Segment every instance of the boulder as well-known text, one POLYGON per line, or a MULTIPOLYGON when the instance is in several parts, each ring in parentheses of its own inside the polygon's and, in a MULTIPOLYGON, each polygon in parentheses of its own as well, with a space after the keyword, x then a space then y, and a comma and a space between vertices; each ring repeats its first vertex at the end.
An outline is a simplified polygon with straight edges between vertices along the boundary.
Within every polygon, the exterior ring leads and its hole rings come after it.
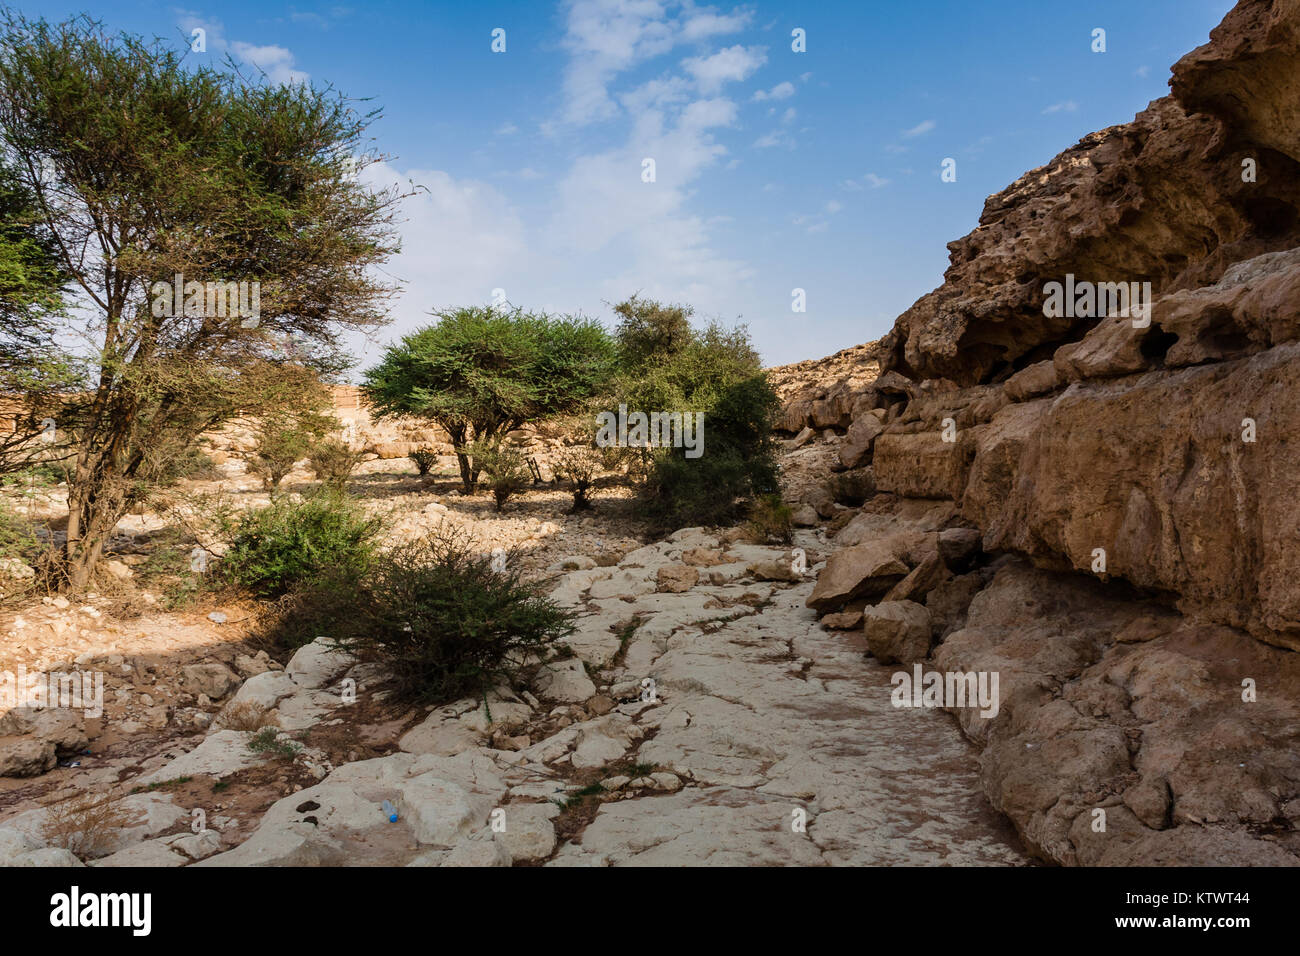
POLYGON ((978 528, 951 528, 940 532, 938 540, 938 553, 943 562, 950 570, 960 573, 968 567, 972 559, 981 551, 982 533, 978 528))
POLYGON ((557 845, 557 838, 552 820, 559 814, 560 808, 552 803, 529 804, 523 803, 512 803, 505 808, 504 829, 496 833, 496 840, 504 847, 512 862, 532 862, 545 859, 553 853, 557 845))
POLYGON ((835 611, 854 598, 883 594, 906 575, 910 569, 888 547, 878 542, 869 542, 832 553, 818 577, 816 586, 806 601, 807 606, 819 612, 835 611))
POLYGON ((196 696, 202 694, 213 700, 221 699, 239 686, 240 677, 223 664, 216 661, 206 661, 194 664, 186 665, 182 668, 182 686, 184 690, 196 696))
POLYGON ((875 439, 885 430, 882 422, 875 414, 868 412, 855 419, 847 431, 838 451, 840 462, 846 468, 855 468, 870 462, 875 439))
POLYGON ((582 661, 576 658, 571 658, 566 660, 556 661, 544 665, 535 679, 535 690, 540 697, 559 703, 582 703, 594 696, 596 692, 596 687, 586 672, 582 661))
POLYGON ((910 664, 928 657, 931 640, 931 629, 929 613, 924 606, 908 600, 886 602, 864 609, 863 620, 864 631, 869 653, 883 664, 910 664))
POLYGON ((695 586, 699 578, 699 573, 696 568, 684 565, 667 565, 658 569, 656 576, 656 591, 662 593, 683 593, 695 586))

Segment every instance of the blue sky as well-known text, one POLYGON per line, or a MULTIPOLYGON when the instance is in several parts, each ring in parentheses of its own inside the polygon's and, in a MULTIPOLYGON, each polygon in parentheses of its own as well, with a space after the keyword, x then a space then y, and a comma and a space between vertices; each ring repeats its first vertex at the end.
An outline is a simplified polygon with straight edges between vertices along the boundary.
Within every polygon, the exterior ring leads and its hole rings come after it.
POLYGON ((284 4, 267 0, 192 7, 150 2, 18 3, 23 12, 55 18, 86 11, 116 29, 180 39, 195 27, 207 29, 207 58, 235 57, 264 69, 270 79, 327 83, 384 109, 371 134, 387 162, 366 172, 377 182, 417 182, 426 188, 404 205, 404 251, 387 269, 406 289, 393 308, 394 324, 373 343, 356 343, 364 364, 374 362, 383 343, 427 321, 431 307, 489 302, 498 288, 515 306, 609 318, 611 304, 633 293, 694 305, 700 317, 746 322, 768 365, 816 357, 884 335, 897 314, 941 281, 949 242, 974 228, 985 198, 1095 129, 1123 122, 1167 91, 1168 66, 1206 39, 1232 0, 1094 0, 1085 4, 1038 0, 718 4, 631 1, 284 4), (956 159, 957 182, 940 181, 943 159, 956 159), (806 313, 790 309, 795 288, 806 290, 806 313), (1106 52, 1092 52, 1094 28, 1106 30, 1106 52), (806 53, 791 50, 794 28, 806 32, 806 53), (505 30, 505 53, 492 52, 492 30, 505 30), (644 159, 655 160, 655 182, 643 182, 644 159))

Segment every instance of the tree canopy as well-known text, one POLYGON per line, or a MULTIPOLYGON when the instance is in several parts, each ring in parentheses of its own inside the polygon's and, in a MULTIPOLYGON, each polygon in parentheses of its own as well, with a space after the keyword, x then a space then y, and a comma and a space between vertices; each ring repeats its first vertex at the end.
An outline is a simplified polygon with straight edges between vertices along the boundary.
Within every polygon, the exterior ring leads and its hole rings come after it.
POLYGON ((471 441, 485 441, 532 420, 572 410, 601 391, 615 369, 614 343, 598 322, 579 318, 548 316, 490 307, 467 307, 436 312, 437 322, 404 337, 399 344, 389 348, 381 362, 366 373, 363 392, 380 417, 419 416, 444 426, 456 446, 465 490, 472 492, 478 473, 465 449, 471 441))
MULTIPOLYGON (((342 335, 383 324, 383 301, 392 291, 372 269, 398 249, 393 224, 395 193, 371 191, 354 174, 370 160, 365 134, 376 113, 362 114, 337 91, 304 85, 273 85, 230 69, 188 65, 172 43, 110 33, 84 15, 54 25, 9 11, 0 16, 0 145, 21 195, 30 197, 32 221, 89 317, 68 331, 89 344, 87 391, 58 411, 59 437, 74 464, 64 571, 75 586, 83 585, 119 517, 148 490, 148 467, 160 449, 189 446, 201 432, 241 412, 273 407, 308 379, 303 370, 329 374, 343 368, 342 335), (203 290, 232 283, 259 290, 257 315, 232 315, 213 307, 203 290), (161 301, 160 290, 180 283, 185 301, 161 301), (285 355, 287 340, 297 343, 294 356, 285 355)), ((44 334, 39 344, 52 352, 61 343, 44 334)))

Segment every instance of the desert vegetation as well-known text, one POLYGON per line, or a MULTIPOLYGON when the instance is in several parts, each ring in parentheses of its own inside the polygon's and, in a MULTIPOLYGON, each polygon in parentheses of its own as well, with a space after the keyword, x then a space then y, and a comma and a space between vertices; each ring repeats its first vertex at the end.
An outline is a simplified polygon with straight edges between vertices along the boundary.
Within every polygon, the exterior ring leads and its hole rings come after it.
MULTIPOLYGON (((398 250, 393 220, 402 196, 362 186, 356 171, 379 158, 365 147, 377 113, 361 114, 337 91, 267 84, 228 68, 192 67, 165 42, 111 34, 87 17, 52 23, 7 12, 0 68, 0 209, 0 390, 13 431, 0 441, 5 488, 0 519, 5 601, 62 593, 72 599, 132 575, 116 557, 123 519, 155 514, 162 522, 140 574, 166 584, 168 608, 191 605, 203 594, 239 595, 271 607, 269 632, 292 643, 306 622, 387 666, 408 697, 436 701, 503 676, 507 658, 553 639, 566 625, 519 577, 438 529, 413 543, 388 536, 382 503, 368 500, 366 462, 376 460, 336 416, 330 392, 354 364, 341 345, 345 333, 382 327, 390 288, 373 268, 398 250), (232 460, 262 484, 259 502, 235 502, 221 485, 232 460), (256 314, 213 309, 213 285, 256 289, 256 314), (55 515, 22 514, 22 494, 39 486, 55 515), (214 437, 234 431, 248 438, 213 460, 214 437), (398 616, 430 616, 428 625, 402 632, 398 616), (349 627, 365 620, 369 637, 349 627), (292 480, 305 467, 313 481, 292 480)), ((777 490, 771 426, 778 405, 744 327, 692 323, 693 310, 634 296, 612 307, 619 321, 612 331, 593 319, 473 305, 436 310, 429 324, 403 337, 362 375, 362 394, 376 422, 423 422, 447 436, 463 497, 489 496, 497 513, 508 514, 535 488, 564 484, 576 513, 601 520, 605 488, 629 503, 618 516, 643 536, 689 524, 722 524, 744 515, 753 503, 765 515, 777 490), (622 408, 701 418, 702 455, 652 437, 603 443, 593 423, 599 412, 622 408), (540 461, 517 441, 521 428, 559 434, 559 447, 540 461)), ((437 482, 440 455, 426 442, 407 452, 420 480, 437 482)))

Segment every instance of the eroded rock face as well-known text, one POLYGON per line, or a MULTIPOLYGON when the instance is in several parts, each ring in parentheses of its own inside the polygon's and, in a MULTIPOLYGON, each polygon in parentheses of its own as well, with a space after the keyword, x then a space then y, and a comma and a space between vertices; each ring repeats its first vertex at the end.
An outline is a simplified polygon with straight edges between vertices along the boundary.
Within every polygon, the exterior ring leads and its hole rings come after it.
POLYGON ((882 369, 901 371, 915 378, 948 378, 965 385, 986 382, 1045 358, 1062 345, 1080 339, 1092 322, 1063 317, 1054 320, 1043 315, 1043 283, 1071 274, 1090 281, 1151 281, 1156 295, 1200 287, 1217 281, 1231 264, 1267 252, 1294 248, 1300 244, 1300 138, 1295 118, 1300 104, 1300 8, 1294 0, 1242 0, 1211 35, 1211 43, 1187 55, 1173 68, 1172 95, 1154 102, 1130 123, 1096 132, 987 200, 978 228, 953 244, 944 284, 905 312, 882 345, 882 369), (1256 182, 1243 182, 1243 161, 1255 160, 1256 182))
MULTIPOLYGON (((1300 761, 1294 712, 1300 633, 1300 279, 1300 0, 1241 0, 1205 45, 1174 66, 1173 95, 1153 103, 1132 122, 1094 134, 988 200, 978 229, 954 244, 945 283, 905 312, 880 348, 883 376, 863 391, 893 398, 878 433, 861 408, 847 431, 874 436, 853 446, 854 464, 871 467, 880 495, 839 531, 817 591, 842 596, 849 555, 886 538, 922 507, 950 514, 930 527, 950 537, 924 574, 918 564, 886 599, 925 604, 936 665, 944 671, 994 671, 1001 676, 1001 708, 995 717, 959 710, 963 730, 981 746, 984 789, 1040 856, 1063 864, 1297 863, 1294 817, 1300 805, 1300 761), (1044 285, 1068 275, 1096 282, 1151 282, 1151 312, 1075 319, 1044 315, 1044 285), (1269 701, 1256 694, 1266 673, 1269 701)), ((881 656, 899 659, 899 624, 873 591, 859 590, 881 656)))
POLYGON ((1234 629, 1194 623, 1158 604, 1116 597, 1103 583, 1011 563, 972 602, 966 626, 948 636, 934 654, 934 664, 943 671, 1000 672, 999 714, 987 720, 974 707, 955 711, 968 735, 985 745, 982 781, 993 804, 1008 814, 1043 856, 1065 864, 1137 865, 1163 853, 1165 862, 1182 862, 1170 848, 1185 841, 1184 826, 1212 845, 1221 834, 1201 827, 1218 826, 1238 837, 1207 853, 1202 862, 1245 865, 1297 861, 1294 832, 1272 825, 1300 814, 1292 798, 1300 784, 1300 757, 1293 744, 1300 707, 1300 655, 1265 645, 1234 629), (1105 810, 1106 831, 1092 830, 1096 809, 1105 810), (1258 691, 1245 694, 1247 680, 1258 691))

